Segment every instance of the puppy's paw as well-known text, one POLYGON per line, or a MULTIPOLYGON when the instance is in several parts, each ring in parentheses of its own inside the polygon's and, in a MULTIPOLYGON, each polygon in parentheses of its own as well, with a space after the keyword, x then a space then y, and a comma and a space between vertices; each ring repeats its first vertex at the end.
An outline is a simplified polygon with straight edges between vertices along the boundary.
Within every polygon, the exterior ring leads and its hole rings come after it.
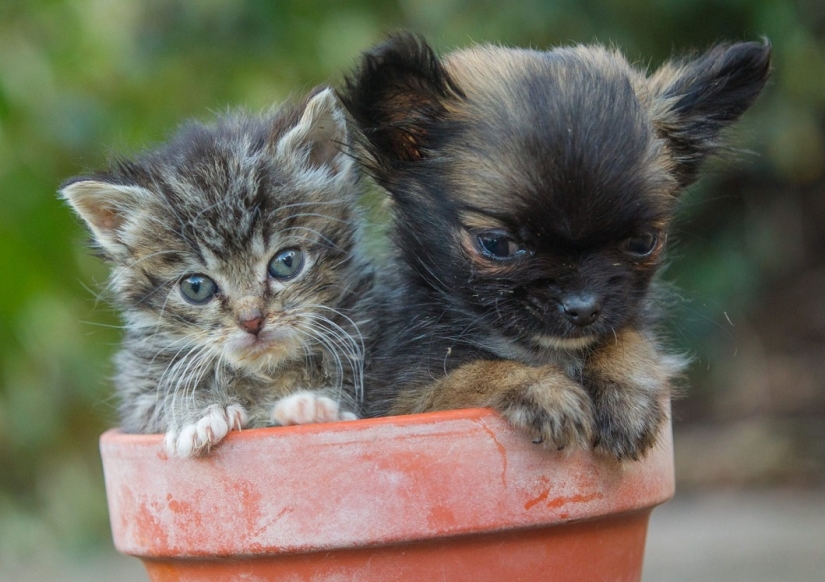
POLYGON ((357 416, 351 412, 342 410, 337 402, 316 392, 300 391, 283 398, 275 404, 271 414, 271 419, 274 423, 283 426, 355 420, 357 416))
POLYGON ((667 419, 667 415, 659 399, 659 395, 637 391, 629 391, 617 386, 612 390, 603 390, 597 405, 596 420, 596 432, 594 442, 596 450, 622 460, 637 460, 642 458, 655 444, 661 429, 667 419))
POLYGON ((663 354, 650 338, 632 329, 619 330, 615 340, 593 351, 583 371, 583 382, 592 396, 596 410, 596 430, 594 444, 595 450, 622 460, 637 460, 643 457, 655 444, 661 429, 667 420, 667 402, 671 394, 673 379, 679 376, 685 364, 684 358, 663 354))
POLYGON ((215 404, 210 406, 204 410, 202 416, 196 421, 185 424, 178 429, 173 429, 167 432, 164 439, 164 448, 169 455, 187 458, 205 454, 225 437, 230 430, 240 430, 248 423, 248 416, 246 410, 238 404, 232 404, 225 406, 215 404))
POLYGON ((553 450, 571 449, 576 447, 587 448, 592 441, 594 426, 594 414, 591 399, 582 387, 555 371, 549 375, 500 394, 494 405, 512 425, 527 432, 535 443, 553 450))

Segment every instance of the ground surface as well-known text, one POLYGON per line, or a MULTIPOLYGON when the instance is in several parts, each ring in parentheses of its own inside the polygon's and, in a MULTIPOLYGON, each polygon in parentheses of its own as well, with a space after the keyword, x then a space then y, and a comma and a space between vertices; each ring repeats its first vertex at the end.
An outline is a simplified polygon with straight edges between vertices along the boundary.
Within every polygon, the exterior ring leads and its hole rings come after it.
POLYGON ((680 496, 654 511, 649 531, 643 582, 822 582, 825 578, 825 492, 756 492, 744 493, 738 492, 680 496))

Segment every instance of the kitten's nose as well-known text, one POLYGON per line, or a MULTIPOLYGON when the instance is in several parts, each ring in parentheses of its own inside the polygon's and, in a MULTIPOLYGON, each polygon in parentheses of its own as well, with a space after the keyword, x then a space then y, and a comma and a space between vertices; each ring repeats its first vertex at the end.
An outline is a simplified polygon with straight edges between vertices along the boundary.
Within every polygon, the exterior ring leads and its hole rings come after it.
POLYGON ((601 312, 601 304, 598 298, 591 294, 580 294, 564 297, 561 303, 564 314, 570 322, 579 327, 584 327, 592 324, 597 320, 601 312))
POLYGON ((244 315, 239 319, 239 323, 242 328, 249 333, 257 336, 263 327, 264 320, 261 311, 256 309, 244 315))

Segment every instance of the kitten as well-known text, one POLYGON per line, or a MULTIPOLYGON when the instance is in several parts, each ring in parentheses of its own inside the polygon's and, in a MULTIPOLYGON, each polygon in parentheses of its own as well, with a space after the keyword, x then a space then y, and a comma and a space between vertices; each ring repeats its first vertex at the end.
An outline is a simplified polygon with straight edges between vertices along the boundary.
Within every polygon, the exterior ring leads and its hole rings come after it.
POLYGON ((188 124, 168 143, 131 161, 117 161, 107 173, 73 178, 59 191, 90 228, 98 253, 112 265, 109 289, 125 320, 126 337, 115 361, 121 428, 128 433, 166 433, 166 450, 184 458, 207 452, 230 431, 250 427, 355 419, 363 385, 363 335, 369 326, 364 307, 371 294, 372 272, 360 249, 361 221, 357 207, 357 167, 340 147, 348 141, 344 114, 331 89, 322 89, 294 105, 261 117, 231 113, 210 125, 188 124))
POLYGON ((541 51, 482 46, 456 51, 441 61, 424 41, 402 32, 368 52, 341 92, 342 100, 362 132, 361 162, 392 197, 398 269, 386 286, 395 288, 395 302, 388 303, 368 380, 371 414, 416 412, 468 406, 492 406, 551 448, 596 444, 597 449, 619 458, 638 459, 652 446, 666 417, 667 401, 683 362, 663 349, 655 331, 661 304, 654 277, 662 264, 670 224, 680 192, 695 180, 702 162, 719 147, 718 134, 754 102, 770 74, 770 45, 757 43, 720 44, 701 56, 668 62, 650 76, 630 65, 620 53, 597 46, 577 46, 541 51))

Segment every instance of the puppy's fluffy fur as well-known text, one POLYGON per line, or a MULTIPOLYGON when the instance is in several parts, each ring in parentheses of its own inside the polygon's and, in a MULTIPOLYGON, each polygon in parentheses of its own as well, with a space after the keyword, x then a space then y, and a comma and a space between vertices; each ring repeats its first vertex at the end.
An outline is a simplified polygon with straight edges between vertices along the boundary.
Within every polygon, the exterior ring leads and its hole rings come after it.
POLYGON ((552 448, 591 444, 619 458, 638 458, 650 448, 666 416, 666 401, 683 362, 663 350, 655 333, 658 300, 654 277, 662 262, 672 216, 681 190, 695 180, 702 162, 719 146, 717 136, 752 104, 768 80, 771 46, 752 42, 717 46, 699 56, 669 62, 650 75, 630 65, 620 53, 600 46, 576 46, 543 52, 484 45, 457 51, 440 60, 425 42, 409 34, 397 34, 367 53, 340 95, 362 133, 361 161, 394 200, 397 270, 386 284, 395 288, 395 299, 385 306, 383 336, 376 344, 368 386, 372 414, 401 413, 489 404, 552 448))

